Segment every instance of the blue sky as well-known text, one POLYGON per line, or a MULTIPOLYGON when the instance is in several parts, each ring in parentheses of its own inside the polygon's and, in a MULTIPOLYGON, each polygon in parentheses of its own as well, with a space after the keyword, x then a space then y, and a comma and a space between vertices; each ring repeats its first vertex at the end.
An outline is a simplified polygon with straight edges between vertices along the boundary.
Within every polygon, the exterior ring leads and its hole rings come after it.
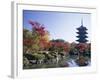
POLYGON ((83 26, 84 26, 89 30, 87 31, 88 33, 87 37, 88 36, 89 43, 90 42, 91 32, 91 14, 85 13, 75 13, 65 12, 67 13, 62 12, 58 12, 42 11, 37 11, 31 10, 33 11, 29 10, 23 10, 23 27, 29 29, 30 31, 32 27, 29 23, 29 20, 31 20, 39 22, 39 23, 44 25, 46 30, 48 30, 50 33, 50 39, 63 39, 69 42, 77 42, 74 40, 77 40, 76 35, 77 37, 76 31, 77 33, 76 27, 77 29, 80 25, 81 27, 81 19, 83 19, 83 26))

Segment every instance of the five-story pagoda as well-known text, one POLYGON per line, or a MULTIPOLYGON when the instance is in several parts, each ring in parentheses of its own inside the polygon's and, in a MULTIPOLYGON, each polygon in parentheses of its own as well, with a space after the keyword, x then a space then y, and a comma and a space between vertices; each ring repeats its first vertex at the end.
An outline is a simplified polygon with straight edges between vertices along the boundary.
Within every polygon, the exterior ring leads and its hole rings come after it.
POLYGON ((75 37, 79 38, 77 39, 79 40, 75 40, 78 42, 81 43, 85 43, 89 40, 85 39, 88 38, 86 34, 89 34, 85 31, 87 31, 87 28, 83 26, 83 20, 81 20, 81 25, 78 29, 77 27, 78 32, 75 32, 79 35, 75 37))

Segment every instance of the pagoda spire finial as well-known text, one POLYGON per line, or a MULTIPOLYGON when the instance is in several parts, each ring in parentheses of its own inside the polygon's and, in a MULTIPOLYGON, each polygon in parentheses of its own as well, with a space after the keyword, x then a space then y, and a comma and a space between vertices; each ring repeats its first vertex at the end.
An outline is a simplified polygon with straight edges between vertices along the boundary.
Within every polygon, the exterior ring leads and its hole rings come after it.
POLYGON ((81 26, 83 26, 83 19, 81 19, 81 26))

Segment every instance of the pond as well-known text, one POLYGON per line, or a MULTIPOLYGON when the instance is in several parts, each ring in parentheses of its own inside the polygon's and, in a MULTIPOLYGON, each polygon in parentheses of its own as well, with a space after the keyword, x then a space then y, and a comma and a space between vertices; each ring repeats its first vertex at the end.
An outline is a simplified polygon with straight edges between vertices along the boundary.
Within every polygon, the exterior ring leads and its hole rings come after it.
POLYGON ((68 61, 67 62, 70 68, 71 67, 77 67, 78 66, 74 59, 71 59, 68 61))
MULTIPOLYGON (((79 66, 74 59, 71 59, 65 62, 70 66, 68 67, 79 67, 79 66)), ((91 61, 88 61, 86 62, 88 67, 89 66, 91 65, 91 61)))

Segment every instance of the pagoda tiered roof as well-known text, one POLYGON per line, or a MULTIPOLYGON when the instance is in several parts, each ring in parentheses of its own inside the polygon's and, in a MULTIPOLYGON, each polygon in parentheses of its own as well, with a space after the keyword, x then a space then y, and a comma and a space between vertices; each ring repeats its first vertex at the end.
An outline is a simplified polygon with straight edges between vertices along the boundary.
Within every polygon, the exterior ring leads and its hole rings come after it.
POLYGON ((77 39, 79 40, 75 40, 78 42, 81 43, 85 43, 89 40, 85 39, 89 37, 85 34, 89 34, 85 31, 87 31, 87 28, 83 26, 83 21, 81 21, 81 26, 76 29, 79 31, 75 32, 79 35, 75 37, 79 38, 77 39))

